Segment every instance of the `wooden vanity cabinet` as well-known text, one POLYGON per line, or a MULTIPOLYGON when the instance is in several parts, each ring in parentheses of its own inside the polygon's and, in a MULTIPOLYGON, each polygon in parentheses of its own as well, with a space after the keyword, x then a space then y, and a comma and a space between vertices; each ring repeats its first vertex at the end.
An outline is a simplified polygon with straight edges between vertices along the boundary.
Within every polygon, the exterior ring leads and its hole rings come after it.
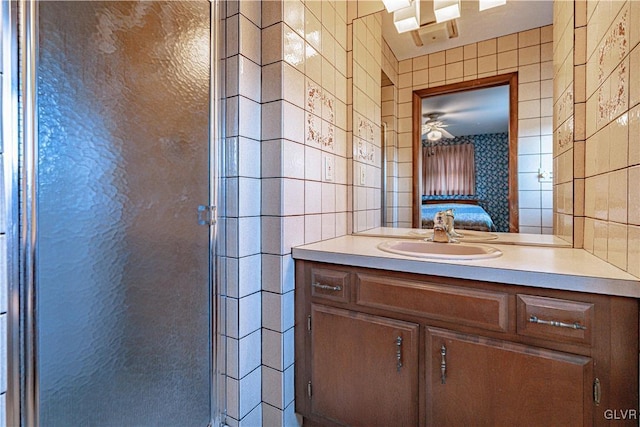
POLYGON ((430 393, 427 402, 426 425, 441 426, 461 426, 465 425, 488 426, 576 426, 591 425, 592 415, 590 401, 593 362, 591 358, 471 335, 433 328, 427 328, 427 368, 426 372, 427 388, 430 393))
POLYGON ((313 415, 349 425, 413 426, 418 424, 418 360, 419 328, 417 324, 320 305, 313 304, 311 308, 311 320, 312 324, 311 345, 312 354, 321 356, 311 358, 311 385, 306 384, 312 397, 310 410, 313 415))
POLYGON ((296 411, 303 416, 305 425, 394 426, 447 426, 476 425, 551 426, 638 425, 638 302, 634 299, 545 289, 333 265, 299 260, 296 264, 296 411))

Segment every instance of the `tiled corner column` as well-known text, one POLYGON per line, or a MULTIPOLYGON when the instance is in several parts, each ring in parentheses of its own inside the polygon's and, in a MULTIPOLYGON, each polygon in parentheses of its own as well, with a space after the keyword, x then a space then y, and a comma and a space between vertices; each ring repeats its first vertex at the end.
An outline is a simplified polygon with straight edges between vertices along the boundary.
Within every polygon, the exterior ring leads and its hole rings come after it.
POLYGON ((396 99, 397 92, 393 83, 382 87, 382 112, 383 132, 385 140, 383 146, 386 151, 386 219, 385 226, 394 227, 398 227, 398 207, 399 203, 398 180, 398 161, 399 151, 397 145, 396 119, 397 117, 396 108, 397 104, 396 99))
POLYGON ((221 182, 222 207, 219 238, 220 266, 226 325, 226 403, 227 415, 226 422, 232 426, 259 426, 262 418, 261 395, 262 372, 261 367, 262 315, 261 273, 262 265, 260 236, 261 232, 261 164, 260 160, 261 118, 260 92, 261 80, 261 55, 260 34, 261 4, 257 1, 230 2, 223 3, 226 10, 224 22, 225 46, 222 56, 226 107, 225 127, 224 160, 221 182))
POLYGON ((573 111, 573 167, 564 164, 561 159, 554 168, 563 172, 563 181, 568 177, 564 170, 570 170, 573 174, 573 197, 569 200, 568 189, 563 185, 563 190, 560 194, 556 193, 557 200, 561 201, 559 197, 565 196, 563 206, 566 211, 571 204, 573 208, 573 217, 571 222, 564 214, 564 220, 557 223, 557 234, 564 238, 570 231, 569 226, 574 231, 572 240, 574 248, 584 248, 585 194, 585 173, 586 121, 586 93, 587 31, 586 0, 573 1, 574 16, 573 21, 574 30, 573 61, 574 66, 573 77, 574 104, 573 111))
POLYGON ((398 76, 398 61, 388 44, 382 39, 382 71, 388 79, 382 83, 381 107, 382 121, 387 124, 386 131, 386 204, 387 208, 386 215, 386 226, 397 227, 411 227, 411 222, 399 222, 399 210, 410 210, 412 201, 411 185, 401 189, 399 176, 401 163, 412 163, 412 153, 410 148, 399 149, 398 144, 397 122, 398 114, 398 92, 397 88, 398 76))
POLYGON ((353 205, 354 209, 353 230, 357 232, 380 226, 381 184, 381 83, 382 54, 381 14, 377 13, 354 20, 352 25, 353 39, 353 75, 352 79, 353 101, 352 141, 353 147, 353 205))
POLYGON ((347 234, 349 212, 347 189, 347 48, 346 2, 285 0, 262 2, 262 145, 261 149, 262 209, 262 426, 291 426, 300 424, 295 413, 294 394, 294 263, 291 254, 291 247, 347 234))
MULTIPOLYGON (((554 226, 555 234, 569 242, 577 243, 574 238, 574 211, 578 200, 578 195, 574 195, 574 153, 580 152, 574 148, 574 140, 580 131, 576 128, 579 122, 574 120, 574 109, 584 109, 584 81, 582 91, 574 80, 574 63, 578 55, 574 53, 574 2, 554 2, 554 112, 554 169, 556 173, 554 177, 554 226), (578 104, 578 98, 582 103, 578 104)), ((584 147, 584 140, 581 145, 577 142, 576 147, 584 147)))

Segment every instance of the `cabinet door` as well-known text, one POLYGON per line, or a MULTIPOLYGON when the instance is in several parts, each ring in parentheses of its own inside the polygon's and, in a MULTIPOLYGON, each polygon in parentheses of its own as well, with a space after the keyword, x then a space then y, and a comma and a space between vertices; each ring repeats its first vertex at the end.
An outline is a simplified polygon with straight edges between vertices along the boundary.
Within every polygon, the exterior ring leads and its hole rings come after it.
POLYGON ((414 426, 418 424, 418 349, 419 325, 320 305, 312 305, 311 312, 311 408, 313 414, 330 419, 340 424, 355 426, 414 426))
POLYGON ((431 426, 459 426, 464 425, 487 426, 586 426, 592 424, 591 392, 592 388, 592 359, 585 357, 428 327, 426 340, 427 424, 431 426))

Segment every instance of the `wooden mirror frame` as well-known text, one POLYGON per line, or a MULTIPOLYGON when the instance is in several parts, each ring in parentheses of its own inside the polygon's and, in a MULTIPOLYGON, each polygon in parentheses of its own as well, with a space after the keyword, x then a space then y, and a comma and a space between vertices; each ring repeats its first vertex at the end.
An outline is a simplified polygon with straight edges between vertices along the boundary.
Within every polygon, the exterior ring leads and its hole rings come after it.
POLYGON ((508 177, 509 231, 515 233, 519 231, 519 214, 517 168, 518 120, 518 72, 505 74, 456 83, 426 89, 414 90, 412 98, 412 130, 413 184, 412 188, 413 196, 412 223, 413 228, 421 228, 422 182, 421 178, 422 164, 420 136, 422 122, 422 98, 484 88, 499 86, 509 84, 509 156, 508 177))

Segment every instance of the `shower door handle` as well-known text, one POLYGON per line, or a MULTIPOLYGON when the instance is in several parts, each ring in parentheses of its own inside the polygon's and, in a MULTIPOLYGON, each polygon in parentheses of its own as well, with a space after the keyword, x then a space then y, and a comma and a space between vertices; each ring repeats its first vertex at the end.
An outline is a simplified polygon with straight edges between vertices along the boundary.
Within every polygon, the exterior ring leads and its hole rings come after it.
POLYGON ((197 213, 198 219, 198 225, 214 225, 216 222, 216 216, 217 210, 216 206, 212 205, 199 205, 197 213))

